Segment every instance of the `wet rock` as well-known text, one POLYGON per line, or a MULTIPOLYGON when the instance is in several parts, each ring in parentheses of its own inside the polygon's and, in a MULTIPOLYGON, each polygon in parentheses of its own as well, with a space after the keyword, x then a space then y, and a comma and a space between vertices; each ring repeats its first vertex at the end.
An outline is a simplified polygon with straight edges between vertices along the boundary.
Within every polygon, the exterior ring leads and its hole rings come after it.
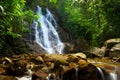
POLYGON ((29 48, 29 52, 36 53, 34 54, 39 53, 37 54, 42 53, 40 54, 45 53, 47 52, 44 50, 33 40, 32 41, 26 40, 26 44, 27 44, 29 48))
POLYGON ((112 47, 109 52, 109 56, 112 57, 120 57, 120 43, 118 44, 117 44, 112 47))
POLYGON ((70 43, 64 43, 64 53, 69 53, 74 52, 74 45, 70 43))
MULTIPOLYGON (((100 76, 96 70, 96 67, 91 64, 87 61, 86 55, 83 53, 77 53, 73 54, 22 54, 17 56, 17 57, 15 56, 11 58, 11 57, 7 57, 12 60, 12 64, 8 59, 9 65, 5 65, 8 67, 6 69, 5 67, 6 75, 18 76, 19 77, 28 75, 27 73, 27 69, 31 69, 33 71, 33 75, 32 76, 33 80, 46 80, 46 78, 50 78, 47 76, 52 73, 54 73, 56 78, 56 80, 61 80, 62 75, 64 79, 62 80, 74 80, 75 78, 79 80, 89 80, 89 78, 93 80, 99 80, 100 76), (78 71, 77 75, 81 77, 76 77, 76 70, 78 71), (96 75, 93 75, 94 74, 96 75)), ((4 60, 4 59, 5 58, 1 59, 4 60)), ((99 58, 100 60, 102 59, 100 58, 99 58)), ((105 61, 104 59, 103 61, 105 61)), ((2 65, 2 62, 1 63, 2 65)))
POLYGON ((5 69, 4 68, 0 66, 0 74, 5 74, 5 69))
POLYGON ((88 64, 88 65, 82 68, 80 68, 78 69, 78 73, 79 77, 78 75, 78 80, 101 80, 101 78, 99 78, 99 73, 95 66, 91 65, 93 64, 88 64), (93 74, 94 74, 94 75, 93 76, 93 74), (83 76, 85 77, 82 77, 83 76))
POLYGON ((73 79, 78 80, 76 78, 75 69, 73 68, 71 69, 69 69, 65 71, 61 74, 61 78, 63 78, 60 80, 75 80, 73 79))
POLYGON ((83 39, 76 39, 78 40, 73 40, 73 41, 69 43, 65 43, 65 50, 64 48, 65 53, 71 53, 84 52, 88 52, 89 50, 89 46, 85 40, 83 39))
POLYGON ((87 59, 87 57, 84 53, 80 52, 81 53, 70 54, 75 58, 80 58, 87 59))
POLYGON ((50 67, 49 68, 49 69, 53 69, 55 64, 56 63, 50 62, 46 62, 46 66, 50 67))
POLYGON ((32 80, 46 80, 46 79, 48 75, 48 74, 40 70, 39 70, 32 75, 32 80))
POLYGON ((56 75, 53 73, 49 73, 47 77, 45 78, 48 80, 56 80, 56 75))
POLYGON ((0 80, 17 80, 17 79, 11 76, 0 75, 0 80))
POLYGON ((83 39, 79 39, 81 38, 77 39, 74 43, 73 41, 74 45, 74 50, 77 52, 81 52, 79 51, 84 52, 85 52, 89 50, 89 46, 85 40, 83 39))
POLYGON ((3 62, 5 63, 3 64, 11 64, 12 62, 12 60, 10 58, 6 57, 5 57, 3 62))
POLYGON ((120 38, 116 38, 114 39, 110 39, 106 41, 105 40, 104 46, 109 47, 107 48, 111 48, 111 47, 115 45, 113 44, 117 44, 120 43, 120 38))
POLYGON ((110 63, 104 63, 100 62, 102 63, 97 63, 97 67, 98 65, 99 69, 100 67, 104 75, 105 80, 114 80, 112 79, 116 80, 120 80, 120 64, 110 63))
POLYGON ((44 62, 43 58, 41 56, 37 56, 36 59, 36 61, 43 62, 44 62))
POLYGON ((45 57, 46 55, 47 59, 44 58, 45 61, 55 62, 58 61, 62 64, 67 64, 68 63, 67 60, 68 57, 66 55, 56 54, 46 54, 45 57))
POLYGON ((84 67, 89 65, 89 64, 86 60, 80 59, 78 62, 79 67, 84 67))
POLYGON ((115 62, 119 62, 120 61, 120 57, 112 57, 112 60, 110 61, 115 62))
POLYGON ((27 71, 26 67, 26 63, 22 61, 17 61, 15 62, 14 62, 8 66, 6 68, 6 74, 16 76, 20 76, 25 75, 23 74, 27 71))
POLYGON ((105 53, 105 47, 100 48, 96 47, 94 47, 90 49, 90 53, 94 56, 99 57, 104 57, 105 53))
POLYGON ((116 44, 119 44, 120 42, 120 38, 116 38, 114 39, 110 39, 106 41, 105 40, 104 47, 106 47, 105 52, 106 53, 105 56, 109 56, 110 49, 116 44))
POLYGON ((102 80, 98 78, 99 73, 98 72, 95 66, 94 66, 90 64, 85 67, 81 67, 83 68, 80 67, 74 68, 69 68, 69 69, 64 71, 61 76, 62 78, 62 80, 102 80), (94 75, 93 76, 93 74, 94 74, 94 75))

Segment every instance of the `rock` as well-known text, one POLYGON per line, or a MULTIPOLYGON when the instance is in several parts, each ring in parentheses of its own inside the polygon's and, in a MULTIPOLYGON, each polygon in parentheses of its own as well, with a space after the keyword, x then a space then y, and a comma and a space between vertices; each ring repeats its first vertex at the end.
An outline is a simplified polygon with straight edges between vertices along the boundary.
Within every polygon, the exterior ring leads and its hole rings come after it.
MULTIPOLYGON (((87 58, 85 54, 80 52, 81 53, 69 54, 23 54, 12 57, 13 58, 9 57, 7 58, 12 60, 10 62, 8 59, 9 65, 5 65, 8 66, 5 68, 6 74, 7 75, 17 76, 22 78, 23 77, 24 79, 27 74, 28 76, 27 69, 31 69, 33 74, 32 75, 32 80, 46 80, 47 78, 49 79, 56 78, 56 80, 61 80, 61 77, 63 77, 63 80, 74 80, 75 78, 79 80, 102 80, 98 78, 100 78, 100 75, 98 71, 95 66, 94 66, 87 61, 87 58), (75 76, 78 75, 78 77, 75 76), (93 75, 94 74, 96 75, 93 75)), ((1 73, 2 76, 4 72, 4 69, 1 73)), ((4 58, 0 58, 3 60, 4 60, 4 58)), ((100 57, 99 59, 101 59, 100 57)), ((1 63, 2 65, 2 62, 1 63)))
POLYGON ((70 68, 64 71, 63 72, 61 76, 62 79, 60 80, 77 80, 76 77, 75 72, 75 68, 70 69, 72 68, 70 68))
POLYGON ((89 64, 86 60, 80 59, 78 62, 79 67, 85 67, 89 65, 89 64))
POLYGON ((25 40, 26 43, 29 48, 29 52, 37 54, 35 53, 39 54, 40 52, 42 54, 47 52, 41 48, 34 40, 30 41, 29 40, 25 40))
POLYGON ((5 69, 0 66, 0 75, 3 74, 5 74, 5 69))
POLYGON ((120 57, 113 57, 112 60, 112 62, 120 62, 120 57))
POLYGON ((120 43, 118 44, 117 44, 112 47, 109 52, 109 56, 112 57, 120 57, 120 43))
POLYGON ((48 76, 48 74, 40 70, 36 71, 38 72, 33 73, 32 78, 32 80, 46 80, 47 76, 48 76))
POLYGON ((64 51, 62 52, 67 53, 75 52, 74 51, 74 45, 70 43, 64 43, 64 51))
POLYGON ((83 39, 76 39, 78 40, 73 40, 73 41, 69 43, 65 43, 64 46, 65 44, 65 50, 64 48, 65 53, 71 53, 84 52, 88 52, 89 50, 89 46, 85 40, 83 39))
POLYGON ((87 59, 87 57, 84 53, 80 52, 81 53, 70 54, 76 58, 79 57, 85 59, 87 59))
POLYGON ((12 60, 7 57, 6 56, 4 60, 5 62, 6 63, 11 64, 12 62, 12 60))
POLYGON ((46 62, 46 65, 50 68, 48 69, 53 69, 55 64, 56 63, 50 62, 46 62))
POLYGON ((115 45, 109 50, 111 51, 120 50, 120 43, 115 45))
MULTIPOLYGON (((44 55, 48 58, 46 59, 50 59, 48 60, 53 62, 58 61, 62 64, 67 64, 69 62, 66 61, 68 57, 66 55, 56 54, 46 54, 44 55)), ((46 61, 45 57, 44 60, 46 61)))
POLYGON ((46 58, 44 58, 44 59, 47 63, 49 61, 54 62, 56 66, 56 64, 56 62, 58 66, 58 62, 60 64, 69 64, 71 62, 77 63, 79 60, 80 59, 86 59, 86 55, 83 53, 77 53, 75 54, 46 54, 44 55, 48 58, 47 59, 50 59, 47 61, 46 58))
POLYGON ((48 80, 56 80, 56 75, 53 73, 48 73, 50 74, 46 77, 47 79, 48 80))
POLYGON ((23 74, 27 71, 26 67, 26 63, 22 61, 17 61, 13 63, 6 67, 6 74, 16 76, 20 76, 25 75, 23 74))
POLYGON ((80 68, 82 67, 72 68, 70 68, 64 71, 63 72, 61 77, 63 78, 60 80, 102 80, 98 78, 99 74, 99 73, 96 68, 96 67, 90 64, 85 67, 80 68), (93 74, 94 74, 94 75, 93 76, 93 74))
POLYGON ((0 80, 17 80, 17 79, 11 76, 0 75, 0 80))
POLYGON ((109 56, 110 49, 116 44, 119 44, 120 42, 120 38, 116 38, 114 39, 110 39, 106 41, 105 40, 104 47, 106 48, 105 51, 105 56, 109 56))
POLYGON ((77 52, 81 52, 79 51, 84 52, 89 51, 89 46, 85 40, 83 39, 79 39, 81 38, 77 39, 74 43, 73 41, 74 46, 74 50, 77 52))
POLYGON ((36 59, 36 61, 43 62, 44 62, 43 58, 41 56, 37 56, 36 59))
POLYGON ((90 53, 95 56, 100 57, 104 57, 105 53, 105 47, 100 48, 96 47, 94 47, 90 49, 90 53))
POLYGON ((113 78, 113 76, 115 80, 120 80, 120 64, 117 64, 117 65, 113 63, 114 64, 109 63, 111 64, 107 63, 101 63, 103 62, 99 63, 98 62, 97 67, 101 68, 102 72, 103 70, 104 76, 106 79, 104 80, 112 80, 113 78), (112 75, 111 76, 111 74, 112 74, 112 75))
POLYGON ((106 41, 105 40, 104 46, 108 47, 109 48, 113 46, 115 44, 120 43, 120 38, 116 38, 114 39, 110 39, 106 41))

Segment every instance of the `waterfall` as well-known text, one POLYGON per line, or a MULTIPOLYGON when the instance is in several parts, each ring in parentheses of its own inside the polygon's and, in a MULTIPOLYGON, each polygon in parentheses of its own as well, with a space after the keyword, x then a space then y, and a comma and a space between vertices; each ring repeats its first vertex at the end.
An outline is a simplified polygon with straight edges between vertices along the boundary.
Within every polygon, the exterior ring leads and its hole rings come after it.
POLYGON ((116 68, 116 66, 114 71, 113 69, 113 71, 109 73, 109 77, 106 77, 103 71, 100 67, 97 67, 98 70, 101 76, 102 80, 118 80, 117 77, 116 68))
POLYGON ((103 72, 101 68, 99 67, 97 67, 98 70, 102 78, 102 80, 105 80, 105 77, 103 72))
POLYGON ((79 76, 78 72, 78 68, 75 68, 75 74, 76 80, 78 80, 78 74, 79 76))
POLYGON ((37 13, 39 17, 38 19, 34 21, 35 27, 35 39, 36 43, 46 51, 51 54, 53 53, 57 53, 62 54, 63 52, 64 45, 63 44, 61 41, 57 32, 57 26, 58 26, 53 16, 49 10, 47 9, 46 8, 46 13, 47 14, 43 15, 42 10, 42 8, 38 6, 37 5, 38 11, 37 9, 37 13))
POLYGON ((110 79, 113 80, 119 80, 117 78, 117 74, 115 73, 110 73, 110 79))
POLYGON ((118 80, 117 77, 117 72, 116 74, 117 70, 117 67, 115 65, 114 69, 110 74, 110 76, 111 80, 118 80))

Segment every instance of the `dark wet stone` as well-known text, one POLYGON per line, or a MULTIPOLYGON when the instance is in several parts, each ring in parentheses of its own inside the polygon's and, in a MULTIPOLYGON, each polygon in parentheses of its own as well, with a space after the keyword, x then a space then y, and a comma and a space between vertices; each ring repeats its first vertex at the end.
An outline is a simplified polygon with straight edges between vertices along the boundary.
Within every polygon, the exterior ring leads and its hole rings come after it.
POLYGON ((41 70, 39 70, 32 75, 32 80, 46 80, 47 76, 49 75, 41 70))
POLYGON ((0 80, 17 80, 17 79, 11 76, 0 75, 0 80))

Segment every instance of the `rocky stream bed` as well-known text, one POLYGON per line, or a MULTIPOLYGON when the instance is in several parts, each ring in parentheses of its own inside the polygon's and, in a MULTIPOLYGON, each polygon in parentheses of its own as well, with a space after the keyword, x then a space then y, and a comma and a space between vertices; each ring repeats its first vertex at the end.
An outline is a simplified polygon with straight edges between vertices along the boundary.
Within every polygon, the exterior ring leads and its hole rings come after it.
MULTIPOLYGON (((98 67, 99 67, 105 70, 106 74, 106 75, 113 71, 114 71, 115 67, 117 63, 113 62, 113 60, 106 58, 101 58, 87 59, 86 55, 82 53, 77 53, 75 54, 66 54, 68 55, 62 54, 63 55, 57 54, 26 54, 16 55, 9 57, 2 57, 0 60, 0 80, 103 80, 101 76, 100 77, 100 73, 97 68, 98 67), (76 76, 76 74, 78 75, 80 76, 76 76), (111 63, 113 64, 110 64, 111 63), (23 77, 24 76, 26 77, 23 77), (22 77, 24 78, 21 78, 22 77)), ((116 66, 120 66, 119 64, 116 66)), ((119 74, 120 74, 119 70, 118 73, 119 74)), ((120 68, 117 69, 120 70, 120 68)))
POLYGON ((102 48, 92 48, 88 55, 88 53, 78 52, 80 53, 64 54, 37 54, 33 53, 16 55, 8 56, 1 56, 0 59, 0 80, 120 80, 120 65, 119 46, 116 47, 116 45, 119 45, 120 41, 112 41, 108 40, 102 48), (115 73, 116 77, 111 78, 111 74, 113 77, 113 73, 115 73), (106 48, 103 48, 104 47, 106 48))

